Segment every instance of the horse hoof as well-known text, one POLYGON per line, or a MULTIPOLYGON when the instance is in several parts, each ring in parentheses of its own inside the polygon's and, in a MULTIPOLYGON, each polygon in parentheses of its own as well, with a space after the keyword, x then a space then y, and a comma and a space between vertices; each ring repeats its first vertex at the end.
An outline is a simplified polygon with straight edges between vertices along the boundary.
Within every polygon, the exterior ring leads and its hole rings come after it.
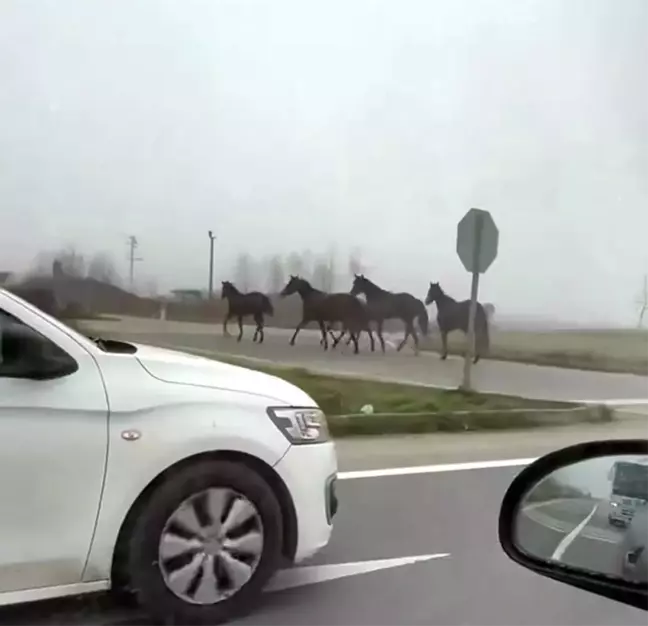
POLYGON ((442 360, 446 360, 447 359, 447 355, 443 355, 439 358, 442 360))

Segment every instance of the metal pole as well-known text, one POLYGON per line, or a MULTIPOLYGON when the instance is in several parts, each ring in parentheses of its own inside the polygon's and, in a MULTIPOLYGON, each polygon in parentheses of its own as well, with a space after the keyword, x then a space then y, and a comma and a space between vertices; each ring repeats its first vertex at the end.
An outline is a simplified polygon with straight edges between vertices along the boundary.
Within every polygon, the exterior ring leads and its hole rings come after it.
POLYGON ((464 361, 462 389, 467 391, 471 390, 471 369, 475 345, 475 322, 479 284, 479 264, 481 252, 483 221, 483 216, 480 212, 476 217, 475 226, 475 232, 473 254, 473 266, 470 301, 468 327, 467 347, 464 361))
POLYGON ((214 241, 215 237, 210 229, 208 234, 210 241, 209 267, 209 273, 208 296, 209 300, 211 300, 213 296, 213 268, 214 246, 214 241))

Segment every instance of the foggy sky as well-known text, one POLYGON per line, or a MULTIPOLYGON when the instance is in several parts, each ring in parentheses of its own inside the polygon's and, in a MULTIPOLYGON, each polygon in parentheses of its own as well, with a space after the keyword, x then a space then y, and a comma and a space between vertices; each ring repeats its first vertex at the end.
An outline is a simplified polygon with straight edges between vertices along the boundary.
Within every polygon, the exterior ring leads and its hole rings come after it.
POLYGON ((208 228, 217 231, 216 276, 225 278, 238 251, 260 256, 297 249, 324 252, 334 244, 343 267, 350 248, 361 247, 369 276, 387 288, 425 296, 428 280, 439 281, 455 297, 468 297, 469 277, 455 255, 455 224, 472 205, 492 211, 500 229, 500 255, 482 281, 481 300, 494 302, 499 312, 537 314, 599 323, 630 324, 637 319, 633 304, 648 266, 648 8, 646 0, 456 0, 449 2, 374 0, 118 0, 3 0, 0 7, 0 270, 24 269, 39 251, 72 244, 84 251, 113 252, 125 276, 126 235, 136 234, 141 243, 140 275, 156 276, 161 288, 207 286, 208 228))

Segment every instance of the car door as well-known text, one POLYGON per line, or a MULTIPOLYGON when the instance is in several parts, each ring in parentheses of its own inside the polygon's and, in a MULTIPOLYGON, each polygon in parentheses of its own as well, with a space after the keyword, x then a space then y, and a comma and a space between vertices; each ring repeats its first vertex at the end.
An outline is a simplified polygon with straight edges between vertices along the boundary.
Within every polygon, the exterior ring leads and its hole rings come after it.
MULTIPOLYGON (((91 544, 99 507, 107 457, 108 403, 100 372, 89 348, 39 312, 0 292, 0 359, 5 348, 4 360, 0 361, 0 559, 0 605, 6 592, 80 583, 91 544), (65 376, 44 380, 21 377, 11 367, 7 329, 12 324, 39 333, 48 352, 76 362, 76 371, 65 376)), ((15 341, 11 344, 14 358, 21 344, 15 341)))

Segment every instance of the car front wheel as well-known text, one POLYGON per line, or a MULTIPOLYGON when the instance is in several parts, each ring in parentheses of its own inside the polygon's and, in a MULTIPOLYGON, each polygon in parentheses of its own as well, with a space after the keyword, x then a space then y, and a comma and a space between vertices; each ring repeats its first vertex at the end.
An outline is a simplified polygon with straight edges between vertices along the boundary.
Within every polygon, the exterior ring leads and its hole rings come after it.
POLYGON ((247 612, 257 603, 264 586, 281 562, 282 515, 280 506, 271 488, 261 476, 243 463, 217 460, 197 463, 186 467, 174 474, 153 492, 134 524, 128 540, 126 563, 130 585, 143 609, 159 623, 179 623, 210 624, 221 623, 247 612))

